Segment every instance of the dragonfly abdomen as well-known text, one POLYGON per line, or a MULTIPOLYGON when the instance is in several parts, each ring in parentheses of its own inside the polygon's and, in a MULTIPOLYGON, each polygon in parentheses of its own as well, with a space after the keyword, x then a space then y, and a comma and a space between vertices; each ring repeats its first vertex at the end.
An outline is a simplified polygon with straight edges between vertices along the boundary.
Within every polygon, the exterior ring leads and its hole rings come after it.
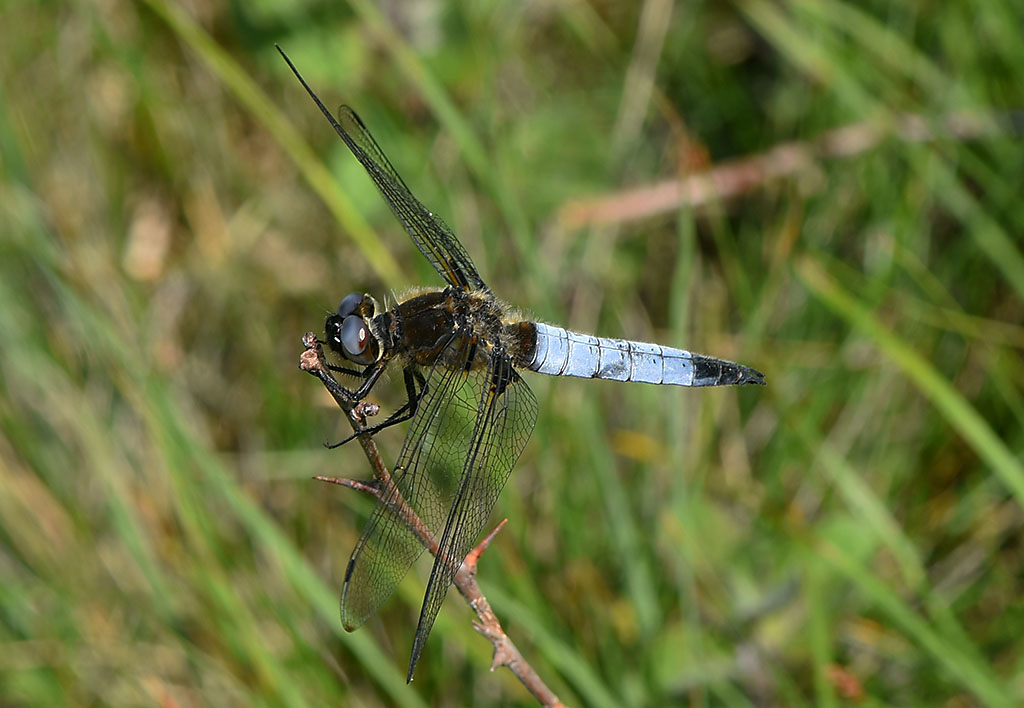
POLYGON ((526 368, 543 374, 694 387, 701 386, 764 384, 764 376, 758 371, 732 362, 655 344, 587 335, 540 323, 535 323, 536 341, 532 357, 526 368))

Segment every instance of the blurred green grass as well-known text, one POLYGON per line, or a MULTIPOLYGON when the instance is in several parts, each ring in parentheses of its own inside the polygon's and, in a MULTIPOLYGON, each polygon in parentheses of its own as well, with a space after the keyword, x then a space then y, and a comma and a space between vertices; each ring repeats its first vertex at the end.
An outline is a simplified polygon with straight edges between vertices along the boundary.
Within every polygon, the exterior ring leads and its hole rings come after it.
MULTIPOLYGON (((323 450, 345 427, 316 381, 298 371, 299 338, 350 290, 384 294, 438 281, 272 48, 279 41, 327 103, 357 108, 416 194, 454 226, 494 291, 538 317, 595 333, 651 339, 740 360, 767 372, 766 390, 687 391, 530 377, 541 404, 539 425, 494 514, 511 520, 481 564, 482 584, 514 642, 568 705, 843 705, 1019 705, 1024 701, 1023 576, 1024 270, 1022 252, 1024 145, 1011 129, 968 141, 941 131, 944 118, 962 110, 1004 117, 1024 106, 1024 13, 1016 3, 661 3, 388 3, 244 3, 183 6, 161 0, 36 5, 9 0, 0 32, 0 697, 3 705, 475 705, 532 703, 509 672, 488 673, 490 646, 471 629, 470 612, 453 593, 443 609, 411 687, 402 681, 426 574, 413 573, 378 618, 356 634, 342 633, 336 609, 341 575, 370 501, 308 480, 312 474, 369 475, 358 449, 323 450), (896 138, 721 203, 621 225, 570 229, 557 215, 572 201, 646 184, 851 124, 891 125, 906 113, 920 116, 938 132, 932 141, 896 138)), ((398 431, 379 437, 390 460, 402 441, 398 431)))

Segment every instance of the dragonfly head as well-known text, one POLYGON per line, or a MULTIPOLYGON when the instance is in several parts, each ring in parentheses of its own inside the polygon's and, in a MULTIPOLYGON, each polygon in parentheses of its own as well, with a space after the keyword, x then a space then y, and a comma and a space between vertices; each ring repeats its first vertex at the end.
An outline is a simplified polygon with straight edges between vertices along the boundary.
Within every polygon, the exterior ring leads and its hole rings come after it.
POLYGON ((368 324, 369 319, 373 317, 376 307, 374 299, 367 294, 351 293, 342 300, 336 312, 328 316, 325 323, 325 332, 328 346, 343 357, 356 363, 364 365, 372 364, 379 358, 381 351, 380 344, 368 324))

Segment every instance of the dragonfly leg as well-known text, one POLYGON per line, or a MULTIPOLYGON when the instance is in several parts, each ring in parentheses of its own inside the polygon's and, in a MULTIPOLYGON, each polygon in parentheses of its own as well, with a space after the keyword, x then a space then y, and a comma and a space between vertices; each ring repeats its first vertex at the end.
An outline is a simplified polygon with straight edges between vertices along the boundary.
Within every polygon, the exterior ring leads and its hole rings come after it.
POLYGON ((387 428, 410 419, 415 415, 420 400, 427 390, 426 381, 420 372, 408 366, 403 372, 407 395, 406 403, 380 424, 365 428, 354 433, 340 442, 324 445, 331 450, 341 446, 360 436, 373 435, 387 428), (417 394, 416 387, 417 382, 421 388, 417 394))
MULTIPOLYGON (((328 376, 320 377, 322 382, 332 394, 352 403, 357 403, 365 398, 381 376, 387 364, 386 359, 370 365, 362 372, 345 369, 341 371, 365 378, 362 384, 354 391, 344 387, 332 377, 328 376)), ((340 367, 327 366, 336 372, 340 367)))
POLYGON ((363 377, 366 372, 347 368, 324 362, 324 366, 330 371, 356 377, 363 377))
POLYGON ((365 380, 353 394, 355 400, 360 401, 366 397, 377 382, 387 366, 387 360, 382 360, 369 366, 360 374, 365 377, 365 380))

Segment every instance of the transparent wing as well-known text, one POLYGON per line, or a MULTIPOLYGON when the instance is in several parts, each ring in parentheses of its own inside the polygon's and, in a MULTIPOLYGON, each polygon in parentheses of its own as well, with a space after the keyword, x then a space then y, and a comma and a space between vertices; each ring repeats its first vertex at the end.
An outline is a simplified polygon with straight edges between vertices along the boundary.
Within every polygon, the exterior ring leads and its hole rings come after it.
POLYGON ((419 249, 444 279, 452 285, 468 289, 488 290, 465 249, 445 222, 414 197, 355 111, 344 105, 339 108, 337 130, 346 144, 366 170, 393 211, 419 249))
MULTIPOLYGON (((392 473, 393 487, 383 491, 353 551, 347 567, 341 599, 341 616, 344 627, 351 631, 363 624, 392 593, 428 543, 438 544, 436 535, 443 526, 461 472, 461 460, 471 435, 472 418, 475 408, 471 391, 462 391, 471 385, 471 377, 463 370, 436 365, 428 374, 426 385, 392 473), (415 528, 402 510, 403 503, 411 509, 423 524, 415 528)), ((460 340, 453 339, 448 348, 460 347, 460 340)))
MULTIPOLYGON (((463 338, 454 338, 439 358, 446 363, 433 367, 393 472, 394 485, 383 494, 366 525, 347 566, 341 601, 342 624, 350 631, 364 623, 392 593, 427 543, 437 546, 452 506, 457 506, 465 461, 476 432, 481 399, 487 387, 488 373, 482 368, 467 371, 465 363, 474 352, 463 338), (422 524, 415 526, 407 511, 412 511, 422 524)), ((516 392, 516 399, 525 400, 528 423, 511 456, 504 454, 507 465, 502 480, 506 479, 532 428, 536 415, 536 403, 527 388, 525 394, 516 392)), ((494 503, 492 499, 472 536, 478 533, 494 503)))
POLYGON ((514 370, 507 356, 493 356, 485 374, 475 376, 471 385, 467 386, 478 398, 477 411, 457 490, 448 514, 425 595, 414 641, 408 676, 411 681, 415 666, 449 587, 459 567, 482 530, 515 463, 524 448, 533 429, 537 414, 537 402, 527 384, 514 370))
POLYGON ((418 200, 412 194, 359 117, 350 107, 341 106, 337 121, 309 86, 284 52, 278 47, 279 51, 300 82, 346 145, 364 168, 405 229, 419 249, 448 284, 468 290, 475 289, 489 291, 480 277, 471 259, 450 228, 418 200))

